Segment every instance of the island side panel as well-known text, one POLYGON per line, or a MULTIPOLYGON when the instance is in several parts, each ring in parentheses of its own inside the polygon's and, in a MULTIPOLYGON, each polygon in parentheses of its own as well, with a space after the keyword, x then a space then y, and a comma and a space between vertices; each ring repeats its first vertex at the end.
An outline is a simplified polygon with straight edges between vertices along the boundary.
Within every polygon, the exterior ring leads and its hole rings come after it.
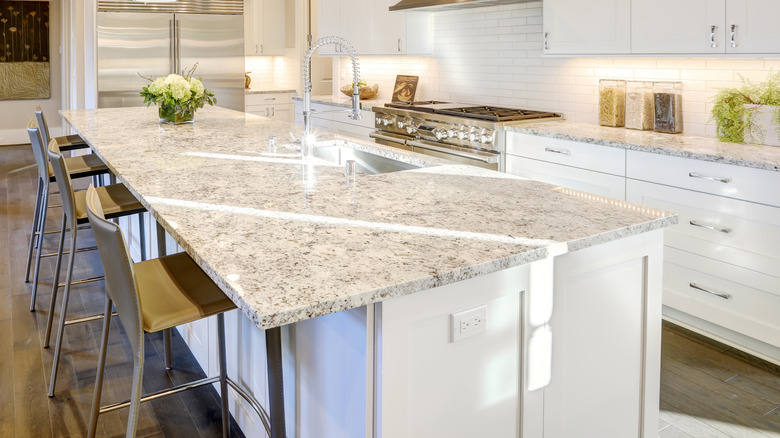
POLYGON ((377 408, 375 437, 422 437, 444 436, 451 438, 496 437, 515 437, 519 435, 521 334, 523 295, 528 287, 528 264, 403 297, 387 300, 377 305, 377 408), (485 331, 452 343, 451 318, 453 314, 485 306, 485 331))
POLYGON ((549 385, 544 389, 544 438, 562 438, 576 436, 635 437, 649 438, 658 436, 660 358, 662 229, 559 256, 555 260, 553 312, 549 323, 552 342, 552 365, 549 385))

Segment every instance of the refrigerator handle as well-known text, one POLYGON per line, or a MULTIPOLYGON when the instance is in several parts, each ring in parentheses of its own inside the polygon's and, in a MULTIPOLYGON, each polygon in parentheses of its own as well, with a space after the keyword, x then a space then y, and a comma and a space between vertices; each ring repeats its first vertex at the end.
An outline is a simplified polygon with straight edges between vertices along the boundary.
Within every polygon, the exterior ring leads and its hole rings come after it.
POLYGON ((170 36, 169 53, 169 73, 175 73, 176 69, 175 54, 175 47, 174 45, 175 39, 174 20, 169 20, 169 32, 170 36))
POLYGON ((176 69, 175 74, 182 74, 181 57, 181 29, 180 20, 176 19, 176 39, 175 43, 176 53, 176 69))

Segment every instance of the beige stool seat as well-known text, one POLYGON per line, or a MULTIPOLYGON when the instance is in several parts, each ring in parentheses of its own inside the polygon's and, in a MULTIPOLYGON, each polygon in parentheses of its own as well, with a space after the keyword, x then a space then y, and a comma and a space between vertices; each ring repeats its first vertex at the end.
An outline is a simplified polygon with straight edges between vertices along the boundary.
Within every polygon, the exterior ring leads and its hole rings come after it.
POLYGON ((61 150, 65 151, 74 149, 78 149, 88 147, 84 140, 78 135, 67 135, 65 136, 55 137, 57 141, 60 146, 61 150))
MULTIPOLYGON (((108 168, 96 154, 88 154, 80 156, 64 158, 66 166, 71 177, 72 178, 76 178, 95 175, 104 174, 108 172, 108 168)), ((55 175, 51 163, 48 163, 48 173, 50 181, 55 181, 55 175)), ((56 141, 59 148, 59 138, 55 138, 54 141, 56 141)))
MULTIPOLYGON (((152 333, 221 313, 236 308, 235 304, 228 298, 186 253, 178 253, 172 255, 140 262, 133 265, 138 296, 141 306, 142 325, 145 332, 152 333)), ((105 211, 105 204, 101 203, 105 211)))

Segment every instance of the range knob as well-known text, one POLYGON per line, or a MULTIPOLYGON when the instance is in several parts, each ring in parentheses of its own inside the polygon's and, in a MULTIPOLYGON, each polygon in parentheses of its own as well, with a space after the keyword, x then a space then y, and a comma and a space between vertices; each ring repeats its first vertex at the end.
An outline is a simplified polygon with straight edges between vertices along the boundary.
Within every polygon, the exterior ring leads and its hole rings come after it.
POLYGON ((468 138, 470 142, 477 142, 479 138, 479 133, 477 129, 478 128, 472 127, 469 132, 468 134, 468 138))
POLYGON ((381 116, 377 115, 375 118, 375 124, 376 126, 380 126, 382 124, 382 120, 381 116))
POLYGON ((450 125, 447 130, 447 134, 448 138, 453 138, 457 137, 459 132, 457 127, 453 125, 450 125))
POLYGON ((405 119, 399 120, 396 123, 396 124, 399 129, 402 129, 407 126, 411 124, 412 124, 412 119, 408 117, 403 118, 405 119))
POLYGON ((434 130, 433 129, 433 133, 437 139, 438 140, 442 140, 446 138, 447 138, 448 134, 446 129, 442 128, 438 128, 434 130))
POLYGON ((483 129, 480 134, 480 141, 483 145, 484 144, 492 143, 493 139, 493 132, 485 129, 483 129))
POLYGON ((468 127, 461 125, 459 127, 459 132, 458 130, 457 137, 461 140, 466 140, 468 137, 468 127))
POLYGON ((393 118, 390 116, 386 116, 382 117, 382 123, 384 126, 388 126, 393 123, 393 118))
POLYGON ((406 126, 406 130, 409 135, 413 134, 417 132, 417 126, 413 123, 415 122, 411 122, 406 126))

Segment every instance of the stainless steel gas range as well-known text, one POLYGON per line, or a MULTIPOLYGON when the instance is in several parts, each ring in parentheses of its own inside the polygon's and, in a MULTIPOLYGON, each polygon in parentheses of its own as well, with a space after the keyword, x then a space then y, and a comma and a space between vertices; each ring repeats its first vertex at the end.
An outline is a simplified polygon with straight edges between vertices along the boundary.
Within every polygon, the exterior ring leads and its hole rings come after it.
POLYGON ((405 103, 389 103, 382 107, 373 107, 376 131, 369 135, 378 143, 437 157, 460 163, 504 171, 505 134, 504 127, 506 123, 545 118, 561 118, 558 113, 434 101, 405 103))

